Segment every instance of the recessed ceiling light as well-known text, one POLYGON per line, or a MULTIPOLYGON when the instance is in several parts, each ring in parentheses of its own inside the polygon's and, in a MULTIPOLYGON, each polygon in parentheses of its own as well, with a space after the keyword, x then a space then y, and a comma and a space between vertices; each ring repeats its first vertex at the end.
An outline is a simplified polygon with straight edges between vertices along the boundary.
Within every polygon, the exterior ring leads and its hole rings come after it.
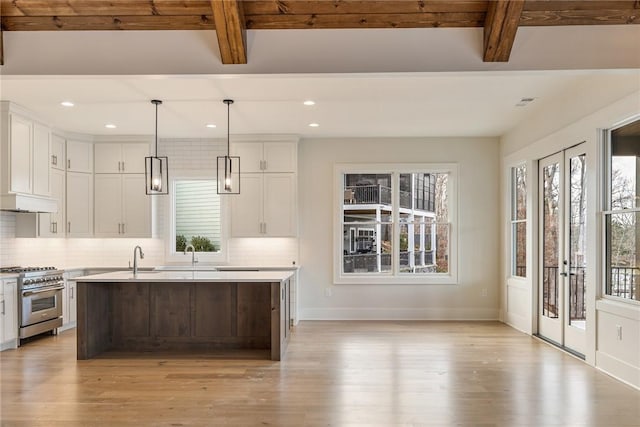
POLYGON ((61 105, 65 107, 73 107, 74 105, 74 103, 70 101, 65 101, 61 102, 61 105))
POLYGON ((307 126, 312 127, 319 127, 319 124, 317 123, 311 123, 307 126))
POLYGON ((114 124, 108 123, 110 124, 105 124, 105 128, 111 129, 115 129, 117 126, 114 124))
POLYGON ((206 124, 206 127, 209 128, 215 128, 218 127, 214 124, 206 124))
POLYGON ((315 105, 315 102, 311 100, 307 100, 302 103, 306 106, 311 106, 315 105))

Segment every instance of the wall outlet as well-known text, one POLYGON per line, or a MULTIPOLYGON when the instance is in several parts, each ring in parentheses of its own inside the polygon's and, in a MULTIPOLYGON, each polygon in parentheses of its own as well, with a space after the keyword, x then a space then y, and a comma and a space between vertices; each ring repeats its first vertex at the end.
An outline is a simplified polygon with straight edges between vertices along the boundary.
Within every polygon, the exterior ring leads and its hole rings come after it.
POLYGON ((481 291, 481 295, 482 297, 486 297, 488 296, 488 292, 487 288, 483 288, 481 291))
POLYGON ((325 297, 331 297, 332 295, 332 289, 330 287, 326 287, 324 293, 325 297))
POLYGON ((620 325, 616 325, 617 337, 617 339, 621 341, 622 339, 622 326, 620 325))

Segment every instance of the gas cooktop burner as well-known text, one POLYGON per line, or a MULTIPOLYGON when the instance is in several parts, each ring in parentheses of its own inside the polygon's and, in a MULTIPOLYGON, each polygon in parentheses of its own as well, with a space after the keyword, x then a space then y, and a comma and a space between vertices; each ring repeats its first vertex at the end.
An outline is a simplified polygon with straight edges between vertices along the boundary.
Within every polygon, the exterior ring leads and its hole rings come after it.
POLYGON ((57 270, 55 269, 57 268, 48 266, 49 267, 24 267, 15 266, 11 267, 8 267, 0 268, 0 273, 21 273, 38 271, 42 271, 57 270))

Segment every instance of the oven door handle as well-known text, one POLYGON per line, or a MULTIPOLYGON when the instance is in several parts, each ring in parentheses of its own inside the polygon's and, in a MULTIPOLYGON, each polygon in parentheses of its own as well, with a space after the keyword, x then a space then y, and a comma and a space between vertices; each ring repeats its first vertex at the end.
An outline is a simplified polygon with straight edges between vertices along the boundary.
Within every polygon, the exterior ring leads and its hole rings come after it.
POLYGON ((59 287, 54 287, 33 291, 23 291, 22 294, 24 296, 29 296, 35 294, 43 293, 47 292, 60 290, 64 289, 64 285, 59 287))

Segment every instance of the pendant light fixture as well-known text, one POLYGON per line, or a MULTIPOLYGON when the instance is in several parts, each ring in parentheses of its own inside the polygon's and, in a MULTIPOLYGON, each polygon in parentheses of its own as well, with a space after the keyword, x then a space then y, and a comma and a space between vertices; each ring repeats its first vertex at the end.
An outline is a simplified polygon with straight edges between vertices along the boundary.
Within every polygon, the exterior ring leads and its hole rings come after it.
POLYGON ((151 103, 155 105, 155 156, 151 156, 145 157, 145 170, 146 192, 147 195, 168 195, 168 157, 158 157, 158 106, 162 104, 162 100, 151 100, 151 103))
POLYGON ((224 156, 217 156, 217 194, 240 194, 240 157, 236 156, 230 156, 230 129, 229 125, 230 105, 234 103, 234 101, 230 99, 226 99, 222 102, 227 105, 227 154, 224 156))

